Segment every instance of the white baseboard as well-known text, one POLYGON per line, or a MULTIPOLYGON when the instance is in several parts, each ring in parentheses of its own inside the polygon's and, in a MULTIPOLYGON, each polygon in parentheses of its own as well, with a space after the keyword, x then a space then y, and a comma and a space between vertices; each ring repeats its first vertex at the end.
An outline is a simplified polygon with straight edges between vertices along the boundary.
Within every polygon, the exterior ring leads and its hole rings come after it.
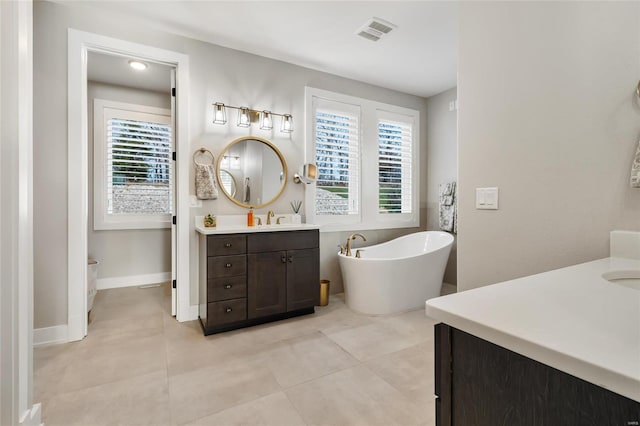
POLYGON ((25 411, 21 417, 19 425, 22 426, 42 426, 41 415, 41 405, 42 404, 38 403, 33 405, 31 409, 25 411))
POLYGON ((152 284, 167 282, 171 279, 171 272, 165 272, 163 273, 148 274, 125 276, 117 277, 101 278, 97 279, 97 289, 100 290, 118 288, 129 287, 152 284))
POLYGON ((57 326, 34 329, 33 340, 33 347, 38 346, 52 344, 68 343, 68 327, 66 324, 57 326))

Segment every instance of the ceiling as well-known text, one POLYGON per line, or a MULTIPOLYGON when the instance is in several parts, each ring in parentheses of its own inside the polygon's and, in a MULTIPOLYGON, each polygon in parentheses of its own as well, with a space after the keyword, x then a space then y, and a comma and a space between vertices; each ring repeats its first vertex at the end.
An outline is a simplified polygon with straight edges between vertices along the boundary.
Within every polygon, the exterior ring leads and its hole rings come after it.
POLYGON ((152 28, 275 59, 419 96, 428 97, 456 86, 457 56, 457 6, 456 2, 414 1, 253 1, 83 1, 64 0, 60 2, 73 7, 87 7, 124 15, 144 22, 152 28), (382 18, 398 27, 378 42, 369 41, 356 35, 357 30, 373 17, 382 18))
POLYGON ((170 66, 151 62, 145 62, 149 67, 142 71, 135 70, 129 66, 130 57, 126 57, 89 51, 87 62, 87 80, 135 88, 144 90, 169 93, 171 89, 171 81, 170 66))

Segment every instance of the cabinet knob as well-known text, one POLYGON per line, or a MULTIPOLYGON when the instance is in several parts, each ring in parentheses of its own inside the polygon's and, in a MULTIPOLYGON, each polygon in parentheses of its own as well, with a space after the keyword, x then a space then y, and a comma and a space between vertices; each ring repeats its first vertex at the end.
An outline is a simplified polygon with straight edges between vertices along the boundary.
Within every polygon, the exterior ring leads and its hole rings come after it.
POLYGON ((286 263, 286 256, 284 255, 282 256, 281 257, 281 261, 282 263, 286 263))
POLYGON ((288 257, 288 262, 291 263, 293 263, 293 257, 291 256, 288 257))
POLYGON ((226 314, 227 313, 228 313, 232 312, 232 308, 228 307, 225 309, 226 314))
POLYGON ((232 285, 230 284, 228 284, 223 287, 226 289, 231 289, 232 287, 232 285))
POLYGON ((231 268, 232 266, 232 264, 230 263, 226 263, 225 266, 225 268, 231 268))
POLYGON ((228 248, 232 247, 232 243, 226 243, 225 242, 224 247, 228 248))

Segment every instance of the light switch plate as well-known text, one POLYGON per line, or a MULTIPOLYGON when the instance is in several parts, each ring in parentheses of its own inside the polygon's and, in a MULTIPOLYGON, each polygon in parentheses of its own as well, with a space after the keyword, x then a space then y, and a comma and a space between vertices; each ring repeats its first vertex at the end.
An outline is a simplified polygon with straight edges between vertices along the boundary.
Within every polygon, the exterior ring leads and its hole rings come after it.
POLYGON ((476 209, 493 210, 498 210, 498 197, 499 191, 497 187, 488 187, 486 188, 476 188, 476 209))
POLYGON ((198 199, 196 195, 190 195, 190 207, 195 208, 202 207, 202 200, 198 199))

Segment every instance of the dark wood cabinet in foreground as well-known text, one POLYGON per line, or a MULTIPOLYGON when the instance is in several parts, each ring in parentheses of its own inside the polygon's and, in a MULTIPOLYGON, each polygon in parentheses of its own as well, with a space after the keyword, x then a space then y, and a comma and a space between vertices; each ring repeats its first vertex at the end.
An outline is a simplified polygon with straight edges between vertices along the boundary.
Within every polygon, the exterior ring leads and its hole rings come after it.
POLYGON ((315 312, 313 307, 319 303, 319 230, 294 231, 264 232, 244 234, 200 235, 200 299, 199 314, 205 335, 315 312))
POLYGON ((444 324, 437 324, 435 328, 435 372, 436 426, 493 426, 498 425, 521 426, 605 426, 609 425, 624 426, 640 424, 640 403, 479 338, 444 324))

